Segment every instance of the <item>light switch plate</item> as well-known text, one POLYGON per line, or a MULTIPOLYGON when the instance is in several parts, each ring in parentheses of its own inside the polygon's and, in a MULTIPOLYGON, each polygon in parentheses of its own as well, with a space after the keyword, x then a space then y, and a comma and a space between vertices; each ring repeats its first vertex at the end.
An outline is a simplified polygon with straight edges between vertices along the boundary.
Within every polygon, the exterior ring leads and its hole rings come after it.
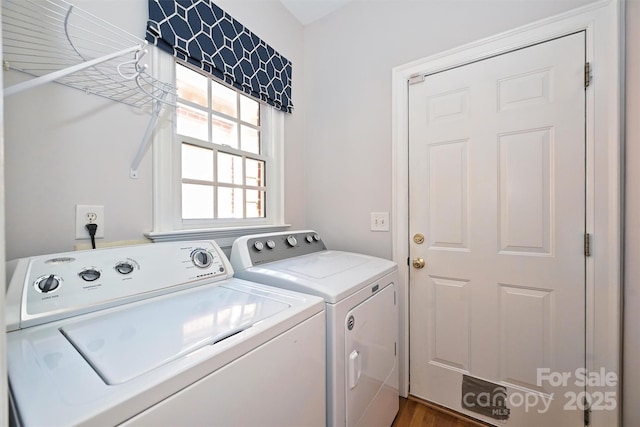
POLYGON ((389 212, 371 212, 371 231, 389 231, 389 212))

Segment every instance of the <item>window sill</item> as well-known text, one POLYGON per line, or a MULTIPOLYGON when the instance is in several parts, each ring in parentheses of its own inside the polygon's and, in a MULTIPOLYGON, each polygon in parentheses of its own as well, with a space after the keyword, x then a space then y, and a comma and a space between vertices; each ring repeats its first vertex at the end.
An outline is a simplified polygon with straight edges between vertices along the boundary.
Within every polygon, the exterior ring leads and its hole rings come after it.
POLYGON ((153 232, 145 233, 145 236, 155 243, 162 242, 196 240, 215 240, 218 245, 223 249, 229 249, 237 238, 247 235, 252 234, 266 233, 283 231, 291 227, 290 223, 281 225, 262 225, 256 226, 234 227, 178 230, 163 232, 153 232))

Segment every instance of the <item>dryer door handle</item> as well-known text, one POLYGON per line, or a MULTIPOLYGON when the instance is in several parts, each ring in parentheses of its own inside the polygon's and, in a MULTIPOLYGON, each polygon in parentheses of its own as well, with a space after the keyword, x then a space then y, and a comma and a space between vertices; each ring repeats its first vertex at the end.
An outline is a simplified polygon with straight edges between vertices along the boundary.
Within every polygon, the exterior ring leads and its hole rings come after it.
POLYGON ((360 354, 357 350, 353 350, 349 356, 349 388, 352 389, 356 387, 359 381, 361 374, 361 358, 360 354))

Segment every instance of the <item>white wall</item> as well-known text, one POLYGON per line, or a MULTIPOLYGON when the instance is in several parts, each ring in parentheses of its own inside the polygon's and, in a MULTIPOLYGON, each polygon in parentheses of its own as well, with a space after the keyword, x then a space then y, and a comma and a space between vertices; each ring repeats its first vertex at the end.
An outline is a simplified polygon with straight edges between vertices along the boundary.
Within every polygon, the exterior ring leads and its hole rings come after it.
POLYGON ((626 194, 625 263, 624 316, 623 389, 623 426, 640 426, 640 406, 637 401, 640 394, 640 335, 640 186, 640 124, 637 120, 640 116, 640 0, 627 1, 626 18, 626 86, 626 115, 627 119, 626 134, 626 194))
MULTIPOLYGON (((376 1, 356 0, 337 12, 305 28, 305 52, 306 146, 307 227, 317 229, 332 248, 357 251, 391 258, 391 233, 370 232, 370 211, 391 211, 392 196, 391 97, 391 69, 396 66, 531 22, 585 4, 591 1, 555 1, 533 0, 511 1, 436 1, 414 0, 376 1)), ((393 217, 390 221, 401 221, 406 219, 393 217)))
MULTIPOLYGON (((140 179, 129 179, 130 164, 138 148, 150 117, 122 104, 111 102, 56 84, 47 85, 6 98, 5 119, 7 259, 40 254, 73 250, 75 243, 75 204, 97 204, 105 206, 105 242, 144 239, 143 233, 152 229, 152 202, 151 151, 146 155, 140 169, 140 179)), ((247 1, 222 0, 215 2, 293 62, 293 100, 299 111, 304 109, 302 25, 276 0, 247 1)), ((304 116, 300 111, 285 118, 285 155, 287 172, 285 220, 297 227, 304 226, 304 203, 298 203, 304 198, 302 149, 304 116)), ((147 15, 147 0, 79 0, 74 4, 144 39, 147 15)), ((5 80, 11 83, 23 78, 18 72, 5 73, 5 80)))

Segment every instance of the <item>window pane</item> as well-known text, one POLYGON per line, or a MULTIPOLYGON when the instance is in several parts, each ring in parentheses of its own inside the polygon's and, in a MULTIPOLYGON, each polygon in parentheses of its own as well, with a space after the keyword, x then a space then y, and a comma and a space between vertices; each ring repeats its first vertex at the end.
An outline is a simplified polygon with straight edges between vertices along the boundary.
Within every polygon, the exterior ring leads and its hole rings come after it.
POLYGON ((192 219, 213 218, 213 208, 214 204, 213 197, 213 191, 214 187, 210 186, 189 184, 182 184, 182 215, 183 219, 192 219))
POLYGON ((260 154, 260 149, 259 132, 255 129, 241 124, 241 146, 242 150, 257 154, 260 154))
POLYGON ((223 119, 215 117, 212 117, 212 143, 222 145, 227 145, 233 148, 238 148, 237 127, 236 123, 223 119))
POLYGON ((246 186, 264 186, 264 162, 247 158, 246 161, 246 186))
POLYGON ((176 129, 178 134, 188 136, 207 141, 208 139, 208 128, 207 115, 206 113, 196 109, 188 107, 182 104, 178 104, 176 108, 176 129))
POLYGON ((237 117, 237 95, 236 91, 216 82, 212 80, 212 109, 219 112, 233 117, 237 117))
POLYGON ((266 218, 266 170, 269 160, 260 160, 253 158, 265 151, 262 145, 261 111, 263 104, 234 88, 181 64, 176 63, 175 72, 178 100, 176 111, 176 131, 178 135, 196 139, 200 142, 178 137, 181 148, 182 210, 184 219, 221 219, 266 218))
POLYGON ((213 167, 213 151, 211 150, 187 144, 182 144, 182 178, 212 181, 214 180, 213 167))
POLYGON ((244 95, 240 95, 240 104, 241 120, 257 126, 259 123, 259 115, 260 107, 259 102, 252 99, 244 95))
POLYGON ((208 77, 180 65, 177 65, 176 70, 176 83, 178 96, 183 99, 196 103, 205 107, 208 107, 208 95, 207 91, 208 77))
POLYGON ((246 218, 260 218, 265 217, 265 213, 264 192, 256 190, 246 190, 246 218))
POLYGON ((241 185, 243 182, 242 157, 220 152, 218 155, 218 181, 223 183, 236 184, 241 185))
POLYGON ((234 188, 218 187, 218 218, 243 218, 243 191, 239 188, 234 188))

